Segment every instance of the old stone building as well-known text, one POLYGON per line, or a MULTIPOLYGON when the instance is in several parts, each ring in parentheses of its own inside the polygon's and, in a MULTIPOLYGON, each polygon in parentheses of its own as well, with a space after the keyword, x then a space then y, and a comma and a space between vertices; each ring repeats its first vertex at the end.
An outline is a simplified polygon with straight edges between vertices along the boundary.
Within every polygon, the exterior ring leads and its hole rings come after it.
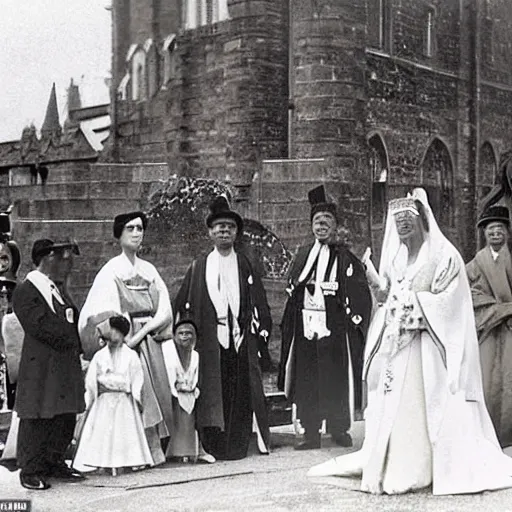
POLYGON ((494 183, 500 155, 509 148, 512 132, 512 12, 505 0, 167 0, 113 0, 114 129, 109 141, 108 158, 125 162, 167 162, 172 173, 228 179, 237 191, 242 207, 266 223, 292 245, 306 234, 305 192, 312 182, 323 181, 340 206, 344 224, 354 235, 357 247, 372 243, 377 252, 387 200, 419 184, 426 188, 442 226, 468 258, 475 248, 476 199, 481 198, 494 183))

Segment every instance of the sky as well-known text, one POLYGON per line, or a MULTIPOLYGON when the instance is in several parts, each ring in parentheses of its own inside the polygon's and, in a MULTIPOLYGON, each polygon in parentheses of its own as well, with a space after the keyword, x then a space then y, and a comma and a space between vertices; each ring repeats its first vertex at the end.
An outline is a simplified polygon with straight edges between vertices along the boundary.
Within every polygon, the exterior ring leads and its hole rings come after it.
POLYGON ((67 88, 72 77, 80 87, 83 107, 109 102, 109 92, 107 82, 110 75, 111 45, 111 14, 108 9, 111 0, 0 0, 0 89, 0 142, 19 139, 24 127, 33 123, 39 131, 43 122, 52 85, 55 81, 61 126, 66 118, 67 88))

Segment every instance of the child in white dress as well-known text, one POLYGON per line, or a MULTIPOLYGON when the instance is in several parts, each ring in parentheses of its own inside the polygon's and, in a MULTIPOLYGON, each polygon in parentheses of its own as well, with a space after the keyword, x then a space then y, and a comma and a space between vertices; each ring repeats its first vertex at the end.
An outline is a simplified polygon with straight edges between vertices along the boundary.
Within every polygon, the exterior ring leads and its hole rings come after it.
POLYGON ((183 318, 174 325, 174 340, 169 340, 162 345, 162 349, 172 394, 172 405, 174 422, 173 429, 166 453, 167 458, 185 461, 213 463, 216 459, 211 455, 206 453, 202 447, 195 426, 195 418, 194 409, 196 400, 200 393, 198 386, 199 355, 194 349, 196 342, 196 327, 192 320, 183 318))
POLYGON ((143 382, 143 370, 138 355, 123 342, 130 329, 129 321, 121 316, 113 316, 99 327, 102 338, 107 345, 95 354, 88 368, 85 381, 86 393, 86 416, 73 463, 75 469, 111 468, 114 476, 118 469, 126 467, 138 468, 153 464, 142 421, 141 408, 141 394, 143 382))

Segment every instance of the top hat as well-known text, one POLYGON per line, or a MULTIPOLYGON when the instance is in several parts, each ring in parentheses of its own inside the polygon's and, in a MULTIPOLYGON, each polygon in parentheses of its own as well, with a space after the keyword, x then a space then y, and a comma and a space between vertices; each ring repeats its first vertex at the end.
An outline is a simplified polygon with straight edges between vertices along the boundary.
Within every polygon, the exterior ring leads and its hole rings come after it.
POLYGON ((477 227, 485 228, 485 226, 492 222, 501 222, 509 226, 510 224, 509 212, 508 208, 504 206, 495 205, 489 207, 485 209, 478 220, 477 227))
POLYGON ((124 226, 129 222, 134 219, 141 218, 144 231, 146 230, 148 221, 147 216, 141 211, 135 211, 133 212, 125 213, 117 215, 114 219, 113 230, 114 238, 119 239, 123 231, 124 226))
POLYGON ((72 249, 73 254, 79 255, 80 253, 78 245, 75 241, 53 242, 55 241, 48 239, 39 239, 34 242, 32 249, 32 261, 37 265, 43 256, 49 254, 53 251, 65 250, 66 249, 72 249))
POLYGON ((222 195, 215 198, 209 205, 210 213, 206 220, 206 224, 210 229, 213 225, 213 221, 220 219, 229 219, 234 220, 236 224, 238 229, 238 233, 241 234, 243 230, 243 221, 240 215, 234 211, 230 209, 228 201, 226 197, 222 195))
POLYGON ((311 215, 310 217, 312 222, 315 215, 320 212, 327 213, 331 214, 337 220, 337 214, 336 207, 335 203, 328 201, 326 195, 324 185, 321 185, 313 189, 308 192, 308 197, 311 207, 311 215))

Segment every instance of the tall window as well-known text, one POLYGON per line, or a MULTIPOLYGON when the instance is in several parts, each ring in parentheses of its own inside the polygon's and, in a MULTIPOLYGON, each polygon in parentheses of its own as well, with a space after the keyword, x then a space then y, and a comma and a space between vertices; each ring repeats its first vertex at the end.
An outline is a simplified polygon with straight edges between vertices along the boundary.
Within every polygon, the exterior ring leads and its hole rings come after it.
POLYGON ((131 61, 132 89, 132 100, 143 100, 147 98, 147 87, 146 64, 146 54, 143 48, 139 47, 133 54, 131 61))
POLYGON ((162 86, 164 89, 175 73, 175 59, 173 53, 176 48, 176 34, 171 34, 166 37, 162 46, 163 64, 164 74, 162 86))
POLYGON ((159 75, 159 57, 157 49, 155 45, 152 40, 149 40, 145 46, 146 55, 147 71, 147 76, 148 94, 150 98, 154 96, 158 90, 160 78, 159 75))
POLYGON ((385 51, 391 51, 391 0, 369 0, 368 5, 368 38, 370 47, 381 49, 385 51))
POLYGON ((485 196, 491 191, 497 180, 497 163, 494 151, 490 143, 485 141, 480 150, 479 167, 476 178, 477 194, 477 200, 479 204, 485 196))
POLYGON ((433 212, 439 224, 444 227, 454 227, 454 196, 453 167, 451 158, 447 147, 441 140, 435 139, 427 150, 421 167, 422 175, 422 185, 427 192, 433 212))
POLYGON ((494 44, 493 44, 495 36, 494 29, 494 21, 492 16, 490 0, 484 0, 482 7, 482 14, 481 37, 481 53, 483 62, 487 65, 492 65, 494 62, 494 44))
POLYGON ((432 8, 428 8, 425 16, 424 29, 424 53, 426 57, 432 57, 435 52, 435 25, 436 21, 435 10, 432 8))
POLYGON ((371 137, 368 142, 369 152, 369 164, 371 176, 371 209, 370 207, 372 246, 375 257, 374 261, 379 261, 380 257, 380 250, 382 242, 387 205, 388 158, 382 138, 376 134, 371 137))

